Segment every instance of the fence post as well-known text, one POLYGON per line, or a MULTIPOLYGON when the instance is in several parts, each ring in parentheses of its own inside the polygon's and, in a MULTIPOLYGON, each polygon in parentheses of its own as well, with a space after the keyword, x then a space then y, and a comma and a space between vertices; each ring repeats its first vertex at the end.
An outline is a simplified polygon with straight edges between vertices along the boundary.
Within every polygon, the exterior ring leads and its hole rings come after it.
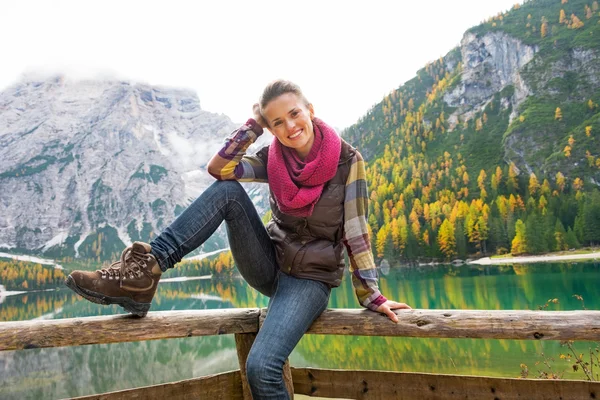
POLYGON ((247 379, 246 367, 246 363, 250 349, 256 337, 256 333, 246 333, 242 334, 235 334, 235 339, 236 347, 240 369, 240 372, 242 383, 243 396, 244 400, 252 400, 252 396, 250 390, 247 379))

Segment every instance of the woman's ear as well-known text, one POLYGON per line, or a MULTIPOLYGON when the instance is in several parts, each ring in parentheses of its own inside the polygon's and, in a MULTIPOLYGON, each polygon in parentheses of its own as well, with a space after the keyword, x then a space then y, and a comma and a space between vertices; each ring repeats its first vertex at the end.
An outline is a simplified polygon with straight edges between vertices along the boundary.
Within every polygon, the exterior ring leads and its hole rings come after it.
POLYGON ((310 118, 311 120, 314 119, 314 108, 312 104, 313 103, 309 103, 308 105, 309 115, 310 113, 310 118))

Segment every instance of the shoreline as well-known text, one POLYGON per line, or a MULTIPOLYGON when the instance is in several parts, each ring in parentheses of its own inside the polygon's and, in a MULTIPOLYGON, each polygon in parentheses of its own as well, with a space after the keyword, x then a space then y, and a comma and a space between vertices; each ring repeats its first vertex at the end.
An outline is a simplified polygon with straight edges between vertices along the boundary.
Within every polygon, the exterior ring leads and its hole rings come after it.
POLYGON ((477 260, 467 262, 467 264, 488 265, 500 265, 518 263, 556 262, 582 260, 600 260, 600 251, 595 251, 595 252, 584 254, 558 255, 546 255, 528 256, 512 257, 496 258, 484 257, 477 260))

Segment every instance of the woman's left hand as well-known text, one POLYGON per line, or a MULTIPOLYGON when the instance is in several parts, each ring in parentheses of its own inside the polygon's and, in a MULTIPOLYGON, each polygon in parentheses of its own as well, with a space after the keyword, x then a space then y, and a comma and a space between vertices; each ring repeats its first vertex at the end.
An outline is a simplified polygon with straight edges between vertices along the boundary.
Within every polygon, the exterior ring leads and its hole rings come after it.
POLYGON ((379 306, 376 310, 378 312, 387 315, 393 322, 398 323, 398 316, 391 310, 398 309, 413 309, 405 303, 401 303, 389 300, 379 306))

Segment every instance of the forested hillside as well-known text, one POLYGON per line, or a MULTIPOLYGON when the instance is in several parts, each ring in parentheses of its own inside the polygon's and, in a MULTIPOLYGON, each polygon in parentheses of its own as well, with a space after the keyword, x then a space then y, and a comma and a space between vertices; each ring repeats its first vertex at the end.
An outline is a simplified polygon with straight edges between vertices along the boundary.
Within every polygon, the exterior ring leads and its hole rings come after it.
POLYGON ((598 143, 600 132, 600 17, 598 1, 572 0, 531 0, 488 20, 466 32, 460 46, 418 71, 415 77, 388 95, 342 134, 362 152, 368 163, 371 238, 377 256, 413 260, 429 258, 448 259, 482 253, 532 254, 578 247, 600 242, 600 147, 598 143))

